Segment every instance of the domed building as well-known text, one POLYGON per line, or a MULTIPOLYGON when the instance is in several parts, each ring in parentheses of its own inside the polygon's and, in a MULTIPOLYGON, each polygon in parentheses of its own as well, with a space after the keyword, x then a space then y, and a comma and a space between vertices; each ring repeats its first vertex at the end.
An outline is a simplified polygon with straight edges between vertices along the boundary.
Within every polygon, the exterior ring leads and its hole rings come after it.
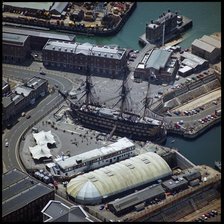
POLYGON ((86 204, 96 204, 101 203, 104 198, 110 197, 115 195, 141 186, 166 177, 172 175, 172 171, 168 164, 162 157, 155 153, 151 152, 147 152, 123 161, 89 172, 71 179, 67 186, 67 192, 69 196, 73 198, 77 203, 86 204))

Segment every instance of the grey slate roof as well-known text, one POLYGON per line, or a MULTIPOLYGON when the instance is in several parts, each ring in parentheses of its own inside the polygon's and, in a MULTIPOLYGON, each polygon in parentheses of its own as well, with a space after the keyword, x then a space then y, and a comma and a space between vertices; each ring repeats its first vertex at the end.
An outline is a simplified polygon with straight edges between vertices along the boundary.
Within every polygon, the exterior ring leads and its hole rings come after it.
POLYGON ((24 45, 24 44, 28 37, 27 35, 12 34, 10 33, 3 33, 2 37, 3 43, 14 43, 20 45, 24 45))
POLYGON ((125 49, 120 49, 112 47, 106 46, 101 46, 103 47, 93 45, 89 43, 82 43, 84 44, 73 42, 61 41, 53 40, 49 40, 44 47, 45 50, 56 51, 66 52, 71 53, 78 54, 91 55, 95 56, 111 58, 120 59, 122 58, 126 51, 125 49))
POLYGON ((172 53, 173 52, 171 52, 164 50, 158 49, 154 49, 146 63, 146 68, 153 68, 157 70, 159 70, 161 68, 165 68, 166 65, 172 53))
POLYGON ((72 41, 74 40, 76 36, 72 34, 62 34, 56 33, 49 31, 45 31, 33 30, 21 28, 15 27, 17 28, 3 26, 3 32, 15 34, 19 34, 23 33, 23 34, 28 36, 39 37, 51 39, 55 39, 68 41, 72 41))
POLYGON ((54 190, 47 186, 41 183, 32 177, 27 174, 26 174, 19 170, 15 169, 2 174, 2 217, 23 207, 35 200, 49 193, 54 191, 54 190))

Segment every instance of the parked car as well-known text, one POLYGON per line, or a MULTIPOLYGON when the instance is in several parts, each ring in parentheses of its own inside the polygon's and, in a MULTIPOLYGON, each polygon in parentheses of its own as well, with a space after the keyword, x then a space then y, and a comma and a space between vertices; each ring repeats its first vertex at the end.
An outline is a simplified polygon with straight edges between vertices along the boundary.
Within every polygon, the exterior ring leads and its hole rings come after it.
POLYGON ((26 118, 28 119, 32 116, 29 114, 25 116, 27 117, 26 118))

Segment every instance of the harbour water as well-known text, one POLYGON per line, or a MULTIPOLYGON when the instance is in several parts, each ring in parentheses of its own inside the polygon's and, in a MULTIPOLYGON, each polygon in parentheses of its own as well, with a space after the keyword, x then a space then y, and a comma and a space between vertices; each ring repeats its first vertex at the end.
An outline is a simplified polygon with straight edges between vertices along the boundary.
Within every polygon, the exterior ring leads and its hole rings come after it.
MULTIPOLYGON (((116 44, 122 47, 136 49, 141 49, 141 47, 138 43, 138 39, 145 31, 146 23, 150 23, 151 19, 157 19, 161 14, 169 9, 173 11, 177 11, 182 14, 193 20, 193 27, 184 34, 183 39, 184 39, 180 46, 184 48, 190 47, 190 46, 194 39, 199 38, 206 34, 209 35, 215 32, 221 32, 221 2, 153 2, 138 2, 137 8, 119 33, 112 37, 93 37, 77 36, 77 42, 88 42, 101 45, 116 44)), ((166 146, 177 148, 180 152, 196 164, 206 164, 214 167, 214 161, 221 160, 221 123, 194 140, 184 139, 180 137, 168 137, 166 144, 166 146)))

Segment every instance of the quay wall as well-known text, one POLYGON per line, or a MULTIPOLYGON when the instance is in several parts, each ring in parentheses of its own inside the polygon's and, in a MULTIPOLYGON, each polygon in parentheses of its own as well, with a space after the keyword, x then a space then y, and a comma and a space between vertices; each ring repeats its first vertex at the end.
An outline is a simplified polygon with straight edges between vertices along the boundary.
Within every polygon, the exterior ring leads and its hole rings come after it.
POLYGON ((204 133, 204 132, 208 130, 219 123, 221 121, 221 117, 219 117, 209 123, 205 126, 193 132, 187 131, 182 130, 184 129, 179 130, 181 129, 168 128, 167 131, 168 136, 170 134, 178 135, 183 137, 192 139, 197 137, 204 133))
POLYGON ((119 22, 114 28, 106 30, 92 29, 91 27, 91 29, 83 27, 82 28, 78 27, 64 26, 55 24, 50 24, 42 22, 37 23, 39 24, 27 20, 23 18, 17 18, 7 17, 3 17, 3 21, 6 22, 11 22, 29 25, 44 27, 50 28, 50 29, 59 31, 66 32, 70 31, 74 33, 88 35, 93 36, 91 35, 102 36, 110 36, 114 35, 119 32, 126 22, 131 15, 134 10, 135 10, 137 6, 137 2, 134 2, 133 4, 128 11, 124 15, 119 22))
POLYGON ((183 133, 183 137, 189 138, 193 138, 192 139, 197 137, 203 133, 204 132, 210 129, 215 125, 219 123, 221 121, 221 117, 220 117, 216 119, 211 122, 207 125, 200 129, 194 132, 187 132, 183 133))

